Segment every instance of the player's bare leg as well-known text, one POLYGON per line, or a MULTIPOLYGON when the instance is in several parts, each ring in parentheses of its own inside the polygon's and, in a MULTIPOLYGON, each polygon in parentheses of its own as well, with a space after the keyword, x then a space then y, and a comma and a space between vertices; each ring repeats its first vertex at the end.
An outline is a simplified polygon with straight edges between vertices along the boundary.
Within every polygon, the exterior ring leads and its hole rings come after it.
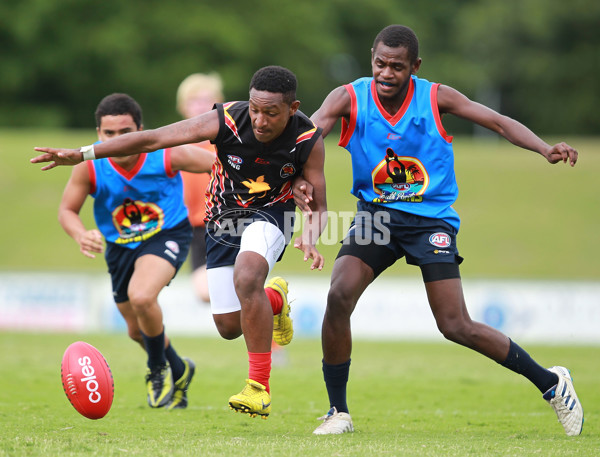
POLYGON ((263 256, 251 251, 244 251, 238 255, 234 269, 234 284, 241 306, 241 327, 245 340, 249 358, 249 375, 244 388, 239 394, 230 397, 229 402, 230 408, 236 411, 246 413, 253 417, 260 415, 263 419, 269 416, 271 409, 271 402, 269 382, 271 367, 271 345, 273 329, 273 311, 264 289, 264 284, 269 271, 269 265, 263 256))
POLYGON ((322 326, 322 347, 324 361, 329 364, 339 364, 347 361, 351 357, 352 341, 350 319, 358 300, 368 285, 373 281, 374 275, 372 269, 355 256, 346 255, 336 259, 333 267, 331 283, 327 301, 327 305, 322 326))
POLYGON ((454 278, 425 283, 428 299, 438 327, 441 333, 449 340, 470 348, 500 363, 504 361, 508 354, 510 343, 509 338, 494 328, 471 320, 465 302, 460 278, 454 278))
POLYGON ((129 301, 136 316, 148 357, 148 368, 146 379, 148 403, 153 408, 163 407, 169 403, 175 390, 173 375, 168 363, 165 349, 166 341, 164 330, 162 310, 158 302, 158 295, 174 276, 175 268, 166 260, 154 255, 149 254, 140 257, 136 260, 134 272, 129 283, 128 290, 129 301))
POLYGON ((347 405, 346 396, 346 387, 348 379, 352 346, 352 340, 350 320, 352 314, 361 295, 374 278, 373 270, 358 258, 350 255, 346 255, 336 259, 333 267, 331 284, 322 329, 323 372, 330 403, 330 410, 323 416, 318 419, 324 422, 312 432, 317 435, 339 434, 354 431, 353 424, 347 405))
POLYGON ((553 408, 567 435, 574 436, 581 433, 584 420, 583 409, 575 392, 569 371, 566 367, 556 366, 546 370, 532 359, 529 354, 499 331, 479 322, 472 321, 466 307, 460 278, 453 278, 425 283, 429 301, 439 329, 447 339, 477 351, 511 370, 528 378, 540 391, 545 399, 553 408))

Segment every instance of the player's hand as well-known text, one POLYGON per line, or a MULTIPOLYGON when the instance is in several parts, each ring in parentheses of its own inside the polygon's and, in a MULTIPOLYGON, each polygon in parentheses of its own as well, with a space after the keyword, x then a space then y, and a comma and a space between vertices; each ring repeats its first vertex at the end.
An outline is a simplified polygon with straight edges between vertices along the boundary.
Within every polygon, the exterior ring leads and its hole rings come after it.
POLYGON ((104 249, 103 238, 100 232, 96 229, 84 231, 77 241, 80 247, 80 252, 84 255, 90 258, 95 258, 95 255, 92 253, 103 253, 104 249))
POLYGON ((297 207, 301 210, 304 215, 312 215, 312 211, 309 205, 313 198, 313 186, 307 181, 303 177, 298 177, 294 179, 292 185, 292 189, 295 203, 297 207))
POLYGON ((570 162, 568 163, 573 167, 577 161, 578 157, 578 152, 573 148, 567 144, 563 142, 556 144, 546 151, 544 155, 550 164, 555 164, 561 161, 564 163, 570 162))
POLYGON ((319 252, 314 245, 307 243, 303 242, 302 237, 295 238, 294 247, 304 252, 304 259, 305 263, 308 259, 313 259, 311 266, 311 270, 317 269, 322 270, 324 263, 324 258, 319 252))
POLYGON ((83 161, 83 156, 79 149, 65 149, 41 147, 35 147, 34 150, 38 152, 43 152, 43 154, 36 156, 29 161, 32 163, 41 163, 50 162, 50 164, 41 168, 41 170, 46 171, 61 165, 75 165, 83 161))

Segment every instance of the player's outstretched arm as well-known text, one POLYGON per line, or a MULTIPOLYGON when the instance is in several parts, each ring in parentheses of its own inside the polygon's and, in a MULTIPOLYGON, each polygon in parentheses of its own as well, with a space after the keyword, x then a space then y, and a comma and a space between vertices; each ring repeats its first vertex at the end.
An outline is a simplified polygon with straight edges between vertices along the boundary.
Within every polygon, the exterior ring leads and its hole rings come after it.
POLYGON ((326 189, 324 171, 324 146, 323 139, 320 138, 315 144, 303 168, 303 175, 305 180, 312 186, 313 192, 313 198, 309 205, 311 209, 311 214, 303 213, 305 218, 303 231, 300 237, 296 238, 294 243, 294 247, 304 252, 304 262, 312 258, 311 270, 317 269, 322 270, 324 263, 324 259, 315 246, 318 239, 326 226, 327 216, 326 189))
POLYGON ((101 143, 91 146, 78 149, 68 149, 37 147, 33 150, 44 153, 31 159, 31 163, 40 163, 51 162, 41 170, 48 170, 60 165, 74 165, 88 159, 125 156, 151 152, 165 148, 215 139, 219 129, 219 123, 216 110, 214 110, 199 116, 178 122, 152 130, 144 130, 123 134, 101 143))
POLYGON ((544 157, 550 163, 554 164, 561 161, 574 166, 578 158, 578 152, 566 143, 559 143, 552 146, 545 142, 526 126, 507 116, 502 115, 488 107, 473 101, 458 91, 448 86, 440 85, 438 91, 438 107, 441 114, 449 113, 478 124, 499 134, 512 143, 520 147, 537 152, 544 157))

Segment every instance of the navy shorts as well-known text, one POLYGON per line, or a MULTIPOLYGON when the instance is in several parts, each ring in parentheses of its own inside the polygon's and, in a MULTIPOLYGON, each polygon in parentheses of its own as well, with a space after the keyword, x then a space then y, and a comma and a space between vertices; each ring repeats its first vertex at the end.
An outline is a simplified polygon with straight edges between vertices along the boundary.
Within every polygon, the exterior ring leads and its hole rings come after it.
POLYGON ((137 248, 131 249, 108 241, 106 249, 105 257, 112 283, 113 295, 116 303, 124 302, 128 300, 127 288, 134 271, 135 261, 143 255, 151 254, 163 258, 171 263, 175 268, 177 272, 186 259, 192 236, 192 228, 187 218, 171 229, 163 230, 144 241, 137 248))
MULTIPOLYGON (((219 219, 219 225, 212 221, 207 222, 206 229, 207 269, 233 265, 240 250, 241 237, 244 230, 252 221, 265 221, 273 224, 279 228, 284 235, 286 247, 291 239, 293 232, 295 217, 295 210, 287 206, 274 208, 262 208, 258 210, 250 210, 230 211, 224 216, 219 219)), ((282 252, 277 261, 281 259, 285 250, 285 246, 282 252)))
POLYGON ((359 200, 357 206, 357 213, 345 238, 337 257, 351 255, 360 259, 372 268, 376 277, 403 256, 407 264, 416 265, 429 271, 428 265, 439 264, 449 264, 457 267, 443 268, 443 273, 433 272, 433 280, 458 277, 458 266, 464 259, 459 255, 456 243, 457 230, 452 226, 443 220, 416 215, 359 200))

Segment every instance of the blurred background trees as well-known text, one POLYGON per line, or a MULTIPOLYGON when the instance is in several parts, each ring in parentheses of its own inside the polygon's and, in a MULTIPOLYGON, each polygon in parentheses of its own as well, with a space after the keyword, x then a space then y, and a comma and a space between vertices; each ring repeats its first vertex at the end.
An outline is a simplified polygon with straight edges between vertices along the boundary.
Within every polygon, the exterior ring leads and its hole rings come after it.
MULTIPOLYGON (((249 79, 259 67, 272 64, 286 66, 298 74, 301 109, 310 115, 330 90, 357 77, 370 75, 370 49, 376 33, 387 24, 398 23, 412 27, 419 36, 423 63, 418 76, 451 85, 463 93, 529 125, 535 131, 545 134, 598 134, 600 127, 595 105, 600 98, 600 3, 592 0, 442 0, 343 0, 290 2, 271 0, 248 2, 244 0, 215 1, 183 0, 168 2, 157 0, 104 1, 78 0, 3 0, 0 4, 0 126, 49 127, 93 127, 93 112, 100 98, 111 92, 128 92, 142 104, 147 129, 180 119, 175 110, 175 91, 180 81, 191 72, 217 71, 224 77, 227 100, 247 99, 249 79)), ((473 131, 471 125, 451 120, 451 133, 473 131)))

